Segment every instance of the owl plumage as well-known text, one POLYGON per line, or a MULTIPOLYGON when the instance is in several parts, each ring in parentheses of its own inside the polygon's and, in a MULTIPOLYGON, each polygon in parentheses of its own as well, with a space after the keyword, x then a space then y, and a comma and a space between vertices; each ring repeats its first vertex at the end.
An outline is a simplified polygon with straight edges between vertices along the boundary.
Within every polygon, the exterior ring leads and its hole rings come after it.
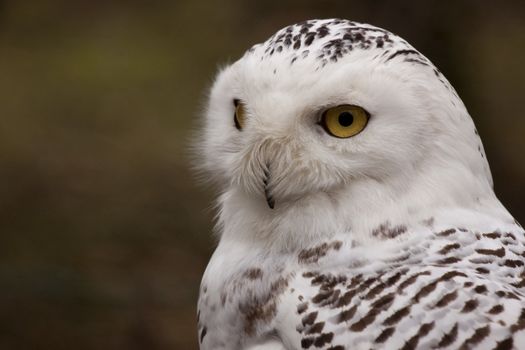
POLYGON ((201 349, 460 349, 525 349, 525 233, 495 196, 489 167, 475 125, 454 89, 429 60, 398 36, 377 27, 339 19, 305 21, 282 29, 265 42, 252 47, 241 59, 221 71, 211 91, 203 130, 198 146, 202 167, 221 189, 217 227, 220 242, 208 265, 201 286, 198 309, 199 342, 201 349))

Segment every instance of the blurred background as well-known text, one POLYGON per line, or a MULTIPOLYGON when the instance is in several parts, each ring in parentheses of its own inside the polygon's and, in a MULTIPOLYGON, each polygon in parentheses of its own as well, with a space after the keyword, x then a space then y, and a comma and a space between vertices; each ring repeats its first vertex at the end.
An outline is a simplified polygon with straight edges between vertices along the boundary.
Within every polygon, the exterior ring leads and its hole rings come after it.
POLYGON ((310 18, 339 17, 375 24, 402 36, 433 61, 457 89, 478 126, 494 175, 497 194, 518 220, 525 221, 525 135, 524 95, 525 83, 525 1, 349 1, 277 0, 255 2, 236 0, 200 2, 196 1, 4 0, 0 2, 0 349, 196 349, 195 308, 200 278, 215 244, 212 234, 214 189, 201 189, 194 180, 186 150, 191 139, 190 130, 203 122, 199 112, 218 66, 238 59, 243 51, 288 24, 310 18))

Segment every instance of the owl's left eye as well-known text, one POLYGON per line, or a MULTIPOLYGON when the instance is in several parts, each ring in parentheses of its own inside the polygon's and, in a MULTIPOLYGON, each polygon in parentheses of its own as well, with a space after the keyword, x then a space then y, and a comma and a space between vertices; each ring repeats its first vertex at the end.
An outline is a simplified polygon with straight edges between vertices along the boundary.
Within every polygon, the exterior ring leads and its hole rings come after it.
POLYGON ((367 111, 361 107, 353 105, 342 105, 340 106, 334 107, 327 110, 323 113, 320 123, 327 132, 331 135, 338 138, 348 138, 356 135, 362 131, 366 127, 369 117, 369 115, 367 111))
POLYGON ((244 104, 240 100, 236 99, 235 98, 233 102, 235 107, 234 118, 235 127, 239 130, 241 130, 244 126, 246 117, 246 113, 244 104))

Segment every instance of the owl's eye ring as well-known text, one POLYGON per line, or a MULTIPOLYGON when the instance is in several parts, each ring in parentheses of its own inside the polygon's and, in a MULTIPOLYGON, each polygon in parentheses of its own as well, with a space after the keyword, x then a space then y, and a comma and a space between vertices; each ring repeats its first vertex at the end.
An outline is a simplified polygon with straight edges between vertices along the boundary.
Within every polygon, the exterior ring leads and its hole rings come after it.
POLYGON ((236 128, 240 131, 241 131, 244 126, 246 117, 246 112, 244 103, 240 100, 239 99, 235 99, 234 98, 233 103, 235 107, 234 116, 234 123, 236 128))
POLYGON ((353 105, 342 105, 330 108, 323 112, 319 123, 329 135, 339 138, 348 138, 356 135, 363 131, 367 124, 370 116, 368 112, 364 108, 353 105))

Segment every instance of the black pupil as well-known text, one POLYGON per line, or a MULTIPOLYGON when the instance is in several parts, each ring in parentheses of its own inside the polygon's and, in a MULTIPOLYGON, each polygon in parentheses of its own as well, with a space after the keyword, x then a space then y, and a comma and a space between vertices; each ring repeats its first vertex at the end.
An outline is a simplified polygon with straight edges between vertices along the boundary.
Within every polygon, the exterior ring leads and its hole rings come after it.
POLYGON ((349 112, 343 112, 339 114, 338 119, 339 124, 345 127, 347 127, 351 125, 353 123, 354 119, 353 115, 349 112))

